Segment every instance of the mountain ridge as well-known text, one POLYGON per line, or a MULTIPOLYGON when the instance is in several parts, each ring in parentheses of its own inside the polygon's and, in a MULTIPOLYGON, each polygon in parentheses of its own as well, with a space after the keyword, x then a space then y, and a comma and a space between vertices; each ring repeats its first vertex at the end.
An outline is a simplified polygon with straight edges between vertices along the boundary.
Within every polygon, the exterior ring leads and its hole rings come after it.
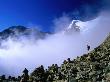
POLYGON ((29 28, 22 26, 12 26, 0 32, 0 40, 4 40, 10 38, 8 37, 15 38, 20 38, 22 36, 31 37, 31 35, 34 35, 33 38, 40 39, 46 38, 44 37, 48 34, 51 34, 47 32, 43 32, 39 30, 36 28, 29 28))

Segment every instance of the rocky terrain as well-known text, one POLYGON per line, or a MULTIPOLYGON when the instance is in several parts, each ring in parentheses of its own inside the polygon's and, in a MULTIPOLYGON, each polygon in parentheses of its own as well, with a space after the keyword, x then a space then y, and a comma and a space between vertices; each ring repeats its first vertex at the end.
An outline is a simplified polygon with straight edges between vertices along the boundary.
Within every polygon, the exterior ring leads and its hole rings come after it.
POLYGON ((41 80, 41 82, 47 82, 45 81, 50 82, 110 82, 110 34, 105 41, 99 46, 94 49, 94 50, 87 54, 84 54, 84 55, 73 60, 69 60, 71 59, 69 57, 66 61, 65 59, 62 65, 58 67, 58 65, 56 64, 52 64, 54 65, 47 67, 49 68, 45 70, 43 67, 43 66, 37 68, 32 72, 31 77, 32 78, 37 81, 41 80))

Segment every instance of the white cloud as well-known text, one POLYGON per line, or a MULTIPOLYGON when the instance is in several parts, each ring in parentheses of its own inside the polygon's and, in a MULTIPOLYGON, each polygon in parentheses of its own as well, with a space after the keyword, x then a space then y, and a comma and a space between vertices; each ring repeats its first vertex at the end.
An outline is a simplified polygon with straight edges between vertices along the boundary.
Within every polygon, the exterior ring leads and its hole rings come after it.
POLYGON ((42 40, 40 39, 36 41, 32 39, 31 40, 25 39, 27 38, 22 38, 22 40, 18 41, 13 41, 13 39, 9 38, 8 41, 3 42, 2 45, 3 45, 7 48, 1 48, 0 51, 0 65, 1 69, 0 74, 15 75, 19 75, 25 67, 32 71, 36 67, 42 64, 45 66, 46 66, 50 65, 54 63, 60 64, 64 61, 63 60, 68 58, 69 57, 72 59, 76 57, 76 56, 80 56, 85 53, 87 53, 87 50, 86 45, 88 44, 90 45, 92 49, 100 44, 106 37, 106 36, 110 31, 110 27, 107 26, 110 26, 110 20, 108 15, 101 14, 98 18, 95 19, 90 21, 77 23, 80 27, 84 27, 83 30, 85 31, 82 31, 77 33, 63 34, 61 30, 67 28, 72 20, 70 20, 70 18, 66 16, 64 16, 54 21, 55 23, 54 27, 59 28, 61 28, 59 32, 57 29, 56 33, 49 36, 45 39, 42 40), (85 30, 86 28, 88 30, 85 30))

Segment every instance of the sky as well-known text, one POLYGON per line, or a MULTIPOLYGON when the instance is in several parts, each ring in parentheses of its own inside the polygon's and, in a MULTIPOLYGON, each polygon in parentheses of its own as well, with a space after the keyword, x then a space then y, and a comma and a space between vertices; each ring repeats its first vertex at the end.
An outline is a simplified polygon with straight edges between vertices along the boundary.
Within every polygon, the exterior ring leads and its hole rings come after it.
POLYGON ((69 16, 73 19, 78 19, 86 21, 86 20, 90 20, 96 17, 101 10, 109 8, 109 0, 0 0, 0 30, 2 30, 11 26, 18 25, 22 25, 27 27, 28 26, 39 26, 42 31, 51 32, 52 32, 54 28, 53 27, 53 20, 62 16, 63 14, 67 14, 69 16))

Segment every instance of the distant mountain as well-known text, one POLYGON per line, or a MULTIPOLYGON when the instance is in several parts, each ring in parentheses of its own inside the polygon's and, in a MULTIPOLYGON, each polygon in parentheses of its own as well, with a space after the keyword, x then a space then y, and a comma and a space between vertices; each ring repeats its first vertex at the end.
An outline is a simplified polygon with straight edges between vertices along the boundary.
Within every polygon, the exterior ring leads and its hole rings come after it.
POLYGON ((73 20, 70 24, 63 32, 65 34, 66 32, 66 34, 79 33, 80 31, 80 26, 76 26, 78 25, 76 23, 81 21, 79 20, 73 20))
POLYGON ((24 37, 28 38, 32 37, 36 39, 41 39, 46 38, 44 37, 50 33, 44 32, 42 32, 35 28, 27 28, 23 26, 13 26, 11 27, 10 27, 6 29, 1 32, 0 33, 0 40, 5 40, 9 38, 10 37, 14 39, 19 39, 19 38, 24 36, 24 37))

